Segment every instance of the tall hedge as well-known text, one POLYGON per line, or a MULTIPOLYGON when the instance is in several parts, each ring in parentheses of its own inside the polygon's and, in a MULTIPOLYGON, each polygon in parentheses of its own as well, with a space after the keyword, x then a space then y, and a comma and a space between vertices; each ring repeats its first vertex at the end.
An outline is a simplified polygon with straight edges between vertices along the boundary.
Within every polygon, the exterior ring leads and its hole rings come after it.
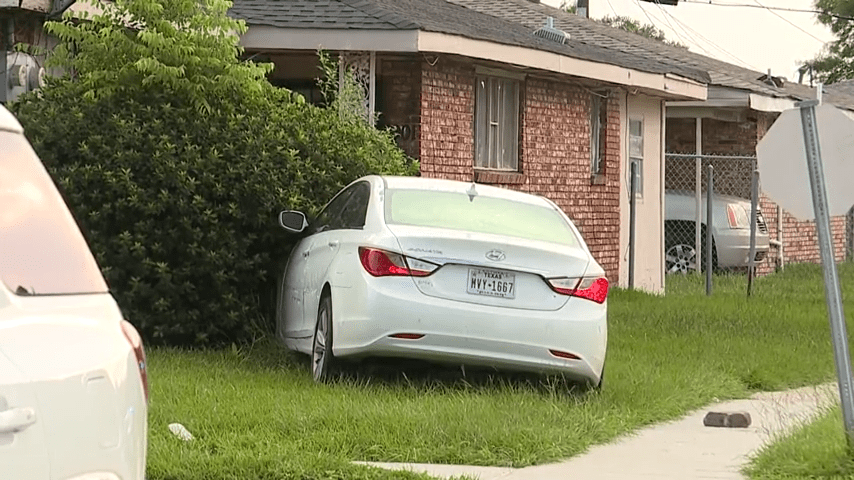
POLYGON ((212 108, 202 115, 196 105, 169 101, 169 97, 150 91, 150 95, 105 94, 85 99, 79 82, 59 81, 12 107, 27 135, 61 189, 82 228, 123 311, 150 343, 207 345, 246 340, 269 329, 276 273, 291 246, 275 222, 277 212, 285 208, 314 212, 347 182, 369 173, 412 174, 415 168, 387 135, 359 122, 344 120, 336 111, 319 108, 294 99, 285 91, 266 89, 263 98, 225 108, 212 108))

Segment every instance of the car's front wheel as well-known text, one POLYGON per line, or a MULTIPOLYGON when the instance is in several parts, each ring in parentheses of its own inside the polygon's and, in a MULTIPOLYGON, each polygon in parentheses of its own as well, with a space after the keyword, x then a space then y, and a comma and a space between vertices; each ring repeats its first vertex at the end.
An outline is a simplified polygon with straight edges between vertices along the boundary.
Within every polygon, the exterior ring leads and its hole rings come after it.
POLYGON ((311 356, 311 366, 313 379, 319 383, 324 383, 330 380, 334 374, 335 368, 335 360, 332 350, 332 307, 330 295, 324 295, 319 305, 315 330, 313 338, 311 356))
MULTIPOLYGON (((666 273, 676 273, 685 274, 697 271, 697 253, 694 244, 693 230, 694 224, 686 222, 668 222, 666 226, 665 239, 665 263, 666 273)), ((712 258, 713 270, 717 268, 717 255, 715 243, 713 238, 712 249, 712 258)), ((703 252, 705 252, 706 241, 705 236, 705 224, 701 228, 701 239, 703 252)), ((705 263, 700 269, 705 271, 705 263)))

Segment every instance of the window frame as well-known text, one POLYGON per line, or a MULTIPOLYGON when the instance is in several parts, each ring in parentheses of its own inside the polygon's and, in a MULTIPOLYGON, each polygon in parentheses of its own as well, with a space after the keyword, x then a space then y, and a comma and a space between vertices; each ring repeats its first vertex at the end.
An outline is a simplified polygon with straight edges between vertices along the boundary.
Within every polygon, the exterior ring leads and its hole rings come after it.
POLYGON ((607 124, 609 95, 605 92, 596 92, 590 91, 590 109, 589 113, 590 131, 590 168, 591 182, 598 183, 597 180, 604 177, 606 173, 607 137, 607 124))
POLYGON ((631 172, 631 162, 637 162, 636 195, 643 198, 644 174, 643 176, 644 156, 644 121, 643 117, 630 117, 628 125, 628 146, 629 172, 631 172), (640 125, 640 130, 639 135, 634 135, 632 131, 632 124, 636 122, 640 125), (639 151, 634 151, 633 138, 639 139, 639 151))
POLYGON ((524 75, 478 66, 475 73, 473 134, 474 154, 473 164, 475 169, 492 172, 509 173, 516 173, 521 171, 520 147, 522 106, 524 75), (512 105, 512 111, 507 112, 508 98, 494 98, 502 94, 499 89, 512 87, 509 100, 512 105), (498 128, 494 136, 490 135, 490 127, 498 128), (504 144, 509 138, 511 145, 504 144), (509 147, 509 153, 502 154, 509 147), (482 81, 487 83, 482 88, 482 81), (494 145, 489 141, 494 138, 494 145))

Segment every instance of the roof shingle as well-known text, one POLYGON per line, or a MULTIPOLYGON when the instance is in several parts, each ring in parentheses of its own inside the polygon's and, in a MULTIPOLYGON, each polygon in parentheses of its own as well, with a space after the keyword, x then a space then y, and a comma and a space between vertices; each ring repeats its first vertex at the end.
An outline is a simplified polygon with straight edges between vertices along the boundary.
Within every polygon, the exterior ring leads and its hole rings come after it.
MULTIPOLYGON (((677 75, 704 83, 709 81, 709 76, 704 70, 639 54, 631 49, 631 43, 623 43, 624 49, 609 47, 572 38, 564 45, 535 37, 532 32, 545 23, 545 14, 535 26, 523 23, 517 18, 479 11, 475 3, 463 5, 443 0, 235 0, 231 12, 233 16, 244 19, 250 25, 267 25, 285 28, 320 28, 376 30, 418 30, 455 35, 502 44, 552 52, 575 58, 614 65, 651 73, 677 75)), ((596 22, 585 21, 592 26, 596 22)), ((601 35, 604 41, 608 35, 601 35)))

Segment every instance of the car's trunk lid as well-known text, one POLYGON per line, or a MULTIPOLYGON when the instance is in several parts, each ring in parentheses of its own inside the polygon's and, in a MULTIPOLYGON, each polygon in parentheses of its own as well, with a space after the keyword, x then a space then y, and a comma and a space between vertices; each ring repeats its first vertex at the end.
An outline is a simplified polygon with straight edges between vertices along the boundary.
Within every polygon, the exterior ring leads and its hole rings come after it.
POLYGON ((565 304, 568 297, 552 290, 545 279, 559 277, 583 277, 591 260, 588 254, 583 248, 489 234, 473 234, 469 232, 435 228, 400 225, 388 225, 389 229, 396 237, 404 255, 441 266, 427 277, 413 277, 418 288, 424 295, 470 303, 531 310, 556 310, 565 304))

